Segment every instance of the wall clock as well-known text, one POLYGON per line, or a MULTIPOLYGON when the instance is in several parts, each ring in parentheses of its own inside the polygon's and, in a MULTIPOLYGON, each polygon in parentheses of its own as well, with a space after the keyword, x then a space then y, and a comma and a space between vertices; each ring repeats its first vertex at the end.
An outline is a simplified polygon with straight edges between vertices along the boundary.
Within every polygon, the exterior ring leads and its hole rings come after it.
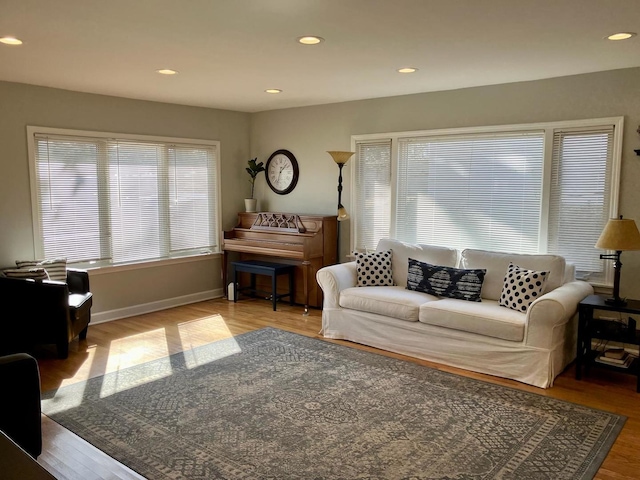
POLYGON ((266 180, 270 188, 276 193, 280 195, 284 195, 290 193, 295 187, 298 181, 299 175, 299 170, 297 161, 294 155, 287 150, 280 149, 274 152, 267 161, 265 171, 266 180))

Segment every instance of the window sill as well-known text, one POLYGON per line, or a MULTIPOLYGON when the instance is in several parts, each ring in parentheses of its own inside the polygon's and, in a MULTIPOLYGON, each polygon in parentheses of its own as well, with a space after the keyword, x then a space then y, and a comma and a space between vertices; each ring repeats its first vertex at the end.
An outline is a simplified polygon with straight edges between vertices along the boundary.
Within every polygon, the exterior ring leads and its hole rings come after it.
POLYGON ((133 270, 138 270, 148 268, 153 268, 171 265, 195 262, 206 261, 221 255, 221 252, 209 253, 164 259, 154 260, 132 263, 116 265, 102 266, 92 266, 88 264, 82 264, 68 265, 72 268, 78 268, 85 269, 89 272, 91 276, 116 273, 133 270))

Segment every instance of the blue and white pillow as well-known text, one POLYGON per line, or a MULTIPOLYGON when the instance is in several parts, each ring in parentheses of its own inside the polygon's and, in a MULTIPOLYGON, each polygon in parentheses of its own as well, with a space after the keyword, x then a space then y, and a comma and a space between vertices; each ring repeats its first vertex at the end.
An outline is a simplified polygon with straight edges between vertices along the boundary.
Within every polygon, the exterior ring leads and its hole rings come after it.
POLYGON ((486 270, 482 269, 459 269, 451 267, 433 265, 409 258, 408 262, 409 266, 407 282, 407 289, 427 293, 436 296, 477 302, 481 302, 481 292, 486 270))

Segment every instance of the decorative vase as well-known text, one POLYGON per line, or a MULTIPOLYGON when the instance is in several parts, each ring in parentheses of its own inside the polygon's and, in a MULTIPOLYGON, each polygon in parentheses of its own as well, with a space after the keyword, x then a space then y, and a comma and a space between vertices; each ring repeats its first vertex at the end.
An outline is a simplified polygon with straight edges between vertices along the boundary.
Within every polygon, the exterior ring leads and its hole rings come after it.
POLYGON ((246 198, 244 199, 245 203, 245 211, 248 212, 256 212, 257 203, 257 199, 251 198, 246 198))

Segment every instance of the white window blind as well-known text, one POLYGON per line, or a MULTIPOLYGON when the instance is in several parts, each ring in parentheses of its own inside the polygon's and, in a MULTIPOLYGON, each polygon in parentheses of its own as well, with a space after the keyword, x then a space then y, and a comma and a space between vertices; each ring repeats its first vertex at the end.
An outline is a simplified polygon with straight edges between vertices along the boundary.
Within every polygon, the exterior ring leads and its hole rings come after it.
POLYGON ((39 257, 66 256, 70 262, 97 262, 101 264, 116 264, 198 253, 217 249, 218 236, 217 199, 217 149, 215 145, 178 144, 169 142, 122 138, 91 137, 35 133, 34 150, 37 223, 36 242, 39 246, 39 257))
POLYGON ((600 282, 604 281, 605 267, 599 256, 599 252, 594 247, 610 215, 610 180, 614 130, 612 125, 606 127, 556 130, 553 139, 553 160, 550 201, 548 239, 548 252, 565 256, 575 264, 577 274, 590 280, 600 282))
POLYGON ((520 134, 504 134, 401 139, 399 143, 398 178, 396 217, 397 221, 396 234, 399 239, 414 243, 422 243, 460 248, 475 248, 524 253, 538 252, 538 234, 540 218, 544 142, 542 132, 520 134))
POLYGON ((404 241, 462 248, 478 248, 498 251, 559 254, 575 266, 577 276, 598 285, 611 285, 611 262, 603 262, 594 246, 608 219, 616 215, 623 118, 613 118, 437 131, 388 133, 359 139, 356 135, 357 163, 352 179, 353 193, 354 248, 374 249, 380 238, 391 237, 404 241))
POLYGON ((353 198, 355 209, 358 213, 354 218, 354 225, 356 242, 355 249, 362 252, 367 249, 374 250, 379 239, 389 236, 390 226, 391 186, 391 140, 381 140, 381 141, 365 142, 358 143, 356 147, 355 178, 355 192, 353 198))

